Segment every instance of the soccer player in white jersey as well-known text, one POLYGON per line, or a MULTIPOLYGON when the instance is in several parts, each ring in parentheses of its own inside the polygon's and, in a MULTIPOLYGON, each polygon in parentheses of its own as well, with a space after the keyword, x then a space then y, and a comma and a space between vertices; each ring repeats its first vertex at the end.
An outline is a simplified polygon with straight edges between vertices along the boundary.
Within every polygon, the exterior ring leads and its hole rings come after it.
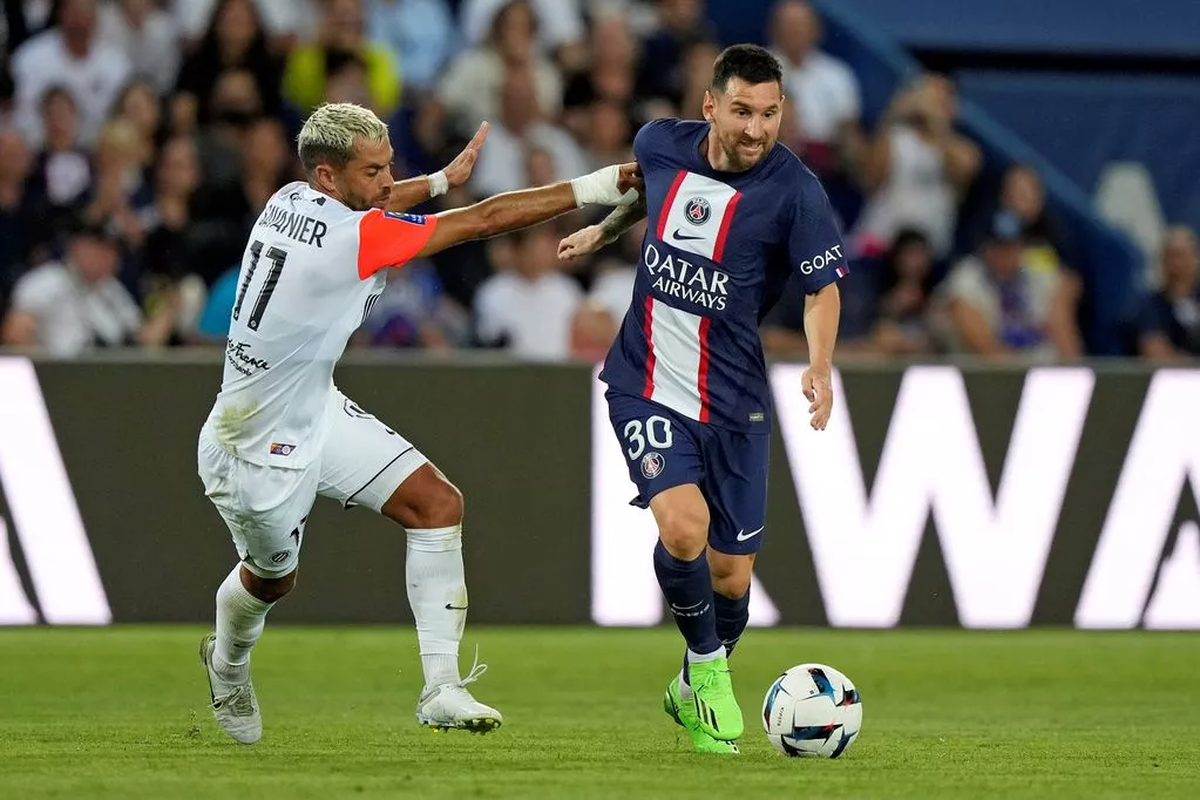
POLYGON ((463 495, 415 446, 339 392, 332 372, 349 339, 383 291, 386 270, 468 240, 490 237, 539 223, 588 203, 622 206, 638 198, 636 165, 611 166, 569 182, 499 195, 471 206, 425 217, 401 212, 467 179, 486 134, 486 123, 459 157, 437 174, 394 183, 389 169, 394 157, 386 126, 369 110, 349 103, 318 107, 304 125, 297 144, 308 181, 287 184, 271 197, 253 228, 243 258, 226 350, 223 385, 198 440, 198 468, 206 492, 231 531, 240 559, 216 592, 216 631, 203 639, 200 654, 210 685, 212 708, 219 726, 238 742, 253 743, 262 737, 262 721, 249 672, 250 654, 272 605, 293 589, 307 517, 318 493, 349 506, 363 506, 400 524, 407 531, 406 585, 416 623, 425 683, 416 707, 417 720, 425 726, 488 732, 502 724, 500 712, 476 700, 465 687, 487 668, 476 664, 464 679, 457 663, 468 603, 461 555, 463 495))

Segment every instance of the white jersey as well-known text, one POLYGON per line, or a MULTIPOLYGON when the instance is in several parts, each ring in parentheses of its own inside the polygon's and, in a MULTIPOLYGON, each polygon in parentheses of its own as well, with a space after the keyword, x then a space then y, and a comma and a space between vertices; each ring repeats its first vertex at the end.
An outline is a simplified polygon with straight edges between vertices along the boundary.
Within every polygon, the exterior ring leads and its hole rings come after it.
POLYGON ((222 387, 205 425, 215 442, 229 454, 255 464, 301 469, 309 465, 320 452, 326 432, 326 410, 330 393, 334 391, 333 371, 351 336, 367 316, 383 290, 386 267, 403 265, 425 245, 436 227, 437 218, 372 210, 360 213, 298 181, 283 187, 269 200, 253 228, 243 257, 227 343, 222 387))

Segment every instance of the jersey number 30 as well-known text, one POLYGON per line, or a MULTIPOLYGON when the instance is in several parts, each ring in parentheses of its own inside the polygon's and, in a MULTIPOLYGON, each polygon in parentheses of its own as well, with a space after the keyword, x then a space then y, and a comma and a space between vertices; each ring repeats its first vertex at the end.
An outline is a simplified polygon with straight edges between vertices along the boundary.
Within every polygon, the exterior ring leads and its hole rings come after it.
POLYGON ((631 461, 635 460, 645 453, 647 441, 651 448, 659 450, 669 449, 673 443, 673 436, 670 420, 655 414, 647 419, 644 426, 645 435, 643 437, 643 424, 641 420, 633 419, 625 425, 623 432, 630 445, 626 452, 631 461))
MULTIPOLYGON (((276 247, 270 247, 265 254, 271 262, 271 267, 261 288, 246 324, 250 330, 257 330, 282 273, 288 253, 276 247)), ((247 290, 252 280, 262 255, 264 244, 256 239, 250 246, 251 262, 239 288, 232 314, 233 321, 239 319, 247 290)))

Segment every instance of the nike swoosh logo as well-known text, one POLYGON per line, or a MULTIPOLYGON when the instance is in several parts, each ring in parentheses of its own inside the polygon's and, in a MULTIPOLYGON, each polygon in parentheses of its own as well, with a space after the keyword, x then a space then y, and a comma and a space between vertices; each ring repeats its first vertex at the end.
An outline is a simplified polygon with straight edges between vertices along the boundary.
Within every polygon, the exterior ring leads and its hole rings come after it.
POLYGON ((672 232, 672 238, 678 241, 687 241, 702 240, 704 236, 694 236, 682 234, 680 229, 678 228, 672 232))
POLYGON ((739 531, 736 538, 739 542, 748 540, 748 539, 752 538, 763 531, 765 527, 765 525, 747 534, 744 529, 739 531))
POLYGON ((448 603, 444 606, 446 610, 460 610, 465 611, 469 607, 465 606, 459 607, 448 603))

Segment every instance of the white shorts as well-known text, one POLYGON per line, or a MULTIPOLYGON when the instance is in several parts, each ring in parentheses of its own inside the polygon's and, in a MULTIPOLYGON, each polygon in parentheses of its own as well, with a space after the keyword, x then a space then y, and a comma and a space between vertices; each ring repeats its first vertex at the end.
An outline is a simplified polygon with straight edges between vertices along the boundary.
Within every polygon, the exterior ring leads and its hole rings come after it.
POLYGON ((218 446, 205 427, 201 432, 198 445, 198 470, 207 494, 228 526, 242 562, 254 574, 267 579, 283 577, 296 568, 307 518, 318 494, 337 500, 344 507, 363 506, 378 513, 397 487, 428 460, 417 448, 337 390, 331 394, 327 410, 329 430, 320 456, 304 469, 287 469, 254 464, 231 455, 218 446))

